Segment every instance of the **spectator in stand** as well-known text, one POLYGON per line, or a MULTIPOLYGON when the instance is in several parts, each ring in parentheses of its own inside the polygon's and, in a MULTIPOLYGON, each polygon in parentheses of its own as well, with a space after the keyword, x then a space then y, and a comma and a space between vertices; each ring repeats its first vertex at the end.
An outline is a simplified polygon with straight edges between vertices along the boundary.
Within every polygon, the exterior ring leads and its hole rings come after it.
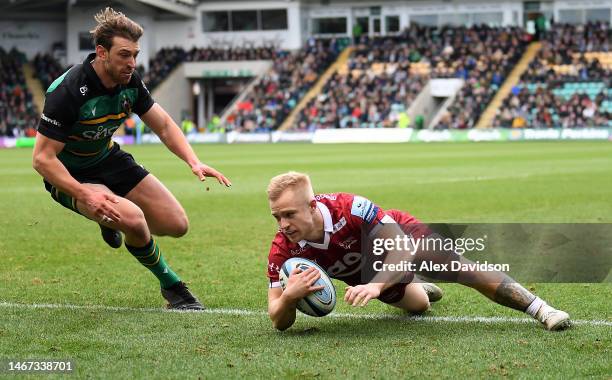
POLYGON ((609 52, 611 32, 609 25, 601 22, 581 25, 556 24, 542 36, 542 47, 521 78, 521 82, 504 101, 497 114, 492 126, 501 127, 563 128, 609 126, 610 108, 604 105, 612 102, 612 94, 610 90, 610 67, 605 67, 595 58, 587 58, 589 52, 609 52), (588 94, 583 90, 577 90, 568 97, 562 94, 565 85, 583 82, 604 84, 599 92, 588 94), (532 91, 529 86, 536 86, 532 91))
POLYGON ((361 126, 374 127, 392 127, 397 126, 401 115, 405 113, 409 105, 416 97, 426 83, 427 78, 423 76, 416 76, 412 78, 410 72, 410 63, 404 62, 398 65, 390 64, 383 73, 377 75, 370 69, 364 72, 354 71, 345 74, 335 73, 325 86, 320 95, 311 101, 301 113, 298 120, 298 130, 313 130, 319 128, 348 128, 361 126))
POLYGON ((221 49, 215 48, 197 48, 193 47, 187 54, 187 61, 231 61, 254 60, 272 60, 276 58, 277 49, 270 47, 238 48, 221 49))
POLYGON ((438 128, 468 128, 473 127, 512 67, 519 59, 527 42, 525 33, 519 28, 493 28, 484 26, 431 28, 413 24, 399 36, 375 38, 362 37, 349 61, 346 72, 336 73, 324 88, 320 96, 312 100, 299 116, 296 129, 301 130, 312 130, 320 128, 373 127, 398 127, 399 115, 406 111, 431 78, 459 78, 466 81, 438 128))
POLYGON ((243 132, 265 132, 277 129, 300 100, 318 79, 320 74, 331 65, 339 53, 336 41, 332 39, 326 42, 319 40, 311 40, 305 48, 294 53, 284 52, 277 53, 271 69, 253 89, 246 101, 238 105, 237 110, 226 121, 228 129, 243 132))
POLYGON ((161 48, 153 58, 149 60, 149 71, 145 73, 143 80, 148 86, 149 90, 153 90, 164 79, 168 76, 175 67, 186 60, 187 54, 182 48, 177 47, 173 48, 161 48))
POLYGON ((456 77, 465 81, 449 110, 450 114, 437 128, 456 128, 461 129, 474 127, 480 117, 511 70, 521 57, 528 41, 528 36, 522 29, 514 27, 495 28, 482 25, 476 25, 469 28, 443 28, 440 34, 439 42, 444 45, 441 54, 432 56, 432 63, 434 67, 432 77, 456 77))
POLYGON ((46 90, 56 78, 57 78, 66 70, 62 68, 58 61, 49 54, 47 53, 38 53, 33 60, 33 64, 35 71, 37 77, 40 81, 44 90, 46 90))
POLYGON ((36 128, 38 118, 38 114, 34 106, 32 95, 28 90, 23 72, 22 65, 26 60, 25 55, 14 48, 7 52, 0 47, 0 135, 12 137, 20 137, 28 134, 32 135, 32 130, 36 128))
POLYGON ((171 48, 163 48, 158 51, 154 57, 149 60, 149 71, 145 73, 142 67, 137 70, 144 74, 143 78, 150 90, 154 89, 164 79, 171 73, 173 69, 183 62, 198 61, 210 62, 215 61, 265 60, 272 60, 276 59, 278 53, 277 49, 270 47, 238 48, 230 48, 226 49, 216 48, 199 48, 193 47, 191 50, 187 51, 180 47, 175 47, 171 48))

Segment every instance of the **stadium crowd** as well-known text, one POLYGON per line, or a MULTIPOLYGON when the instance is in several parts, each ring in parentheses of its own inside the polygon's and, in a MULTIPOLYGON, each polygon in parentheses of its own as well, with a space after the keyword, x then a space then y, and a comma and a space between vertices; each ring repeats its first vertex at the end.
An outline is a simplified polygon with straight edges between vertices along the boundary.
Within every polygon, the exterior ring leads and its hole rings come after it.
POLYGON ((321 95, 309 103, 298 119, 297 128, 301 130, 312 130, 318 128, 373 127, 403 127, 408 121, 406 111, 430 78, 459 78, 466 81, 448 110, 448 123, 441 122, 439 128, 472 128, 498 88, 521 55, 528 40, 522 29, 513 27, 495 28, 485 26, 432 28, 413 24, 398 36, 370 38, 366 36, 361 38, 347 65, 347 70, 337 73, 325 87, 321 95))
POLYGON ((39 115, 33 103, 32 95, 27 87, 23 71, 22 66, 26 61, 25 55, 14 48, 7 52, 0 47, 0 136, 16 137, 27 136, 34 136, 39 115))
POLYGON ((278 128, 299 101, 314 84, 318 78, 335 60, 339 52, 338 44, 334 39, 326 41, 310 39, 305 48, 292 53, 284 52, 278 54, 270 71, 263 76, 260 82, 256 84, 252 91, 245 100, 239 103, 236 110, 229 115, 226 121, 226 129, 243 132, 255 132, 270 131, 278 128))
POLYGON ((207 62, 220 61, 261 60, 274 60, 280 52, 279 50, 271 47, 235 48, 198 48, 194 47, 187 51, 180 47, 173 47, 171 48, 161 48, 149 62, 149 70, 145 73, 142 68, 138 71, 144 74, 143 78, 148 87, 152 89, 159 85, 175 67, 184 62, 190 62, 203 61, 207 62))
POLYGON ((207 61, 266 60, 274 61, 272 68, 260 81, 227 119, 224 126, 225 130, 248 131, 268 131, 278 127, 301 98, 315 82, 320 74, 334 61, 339 51, 335 40, 325 42, 311 39, 304 48, 296 52, 291 52, 270 47, 236 48, 193 48, 187 51, 179 47, 161 49, 150 61, 149 71, 144 74, 144 81, 150 89, 154 88, 180 63, 192 61, 207 61))
POLYGON ((32 62, 34 67, 36 76, 39 79, 44 90, 48 89, 52 82, 62 74, 66 69, 62 67, 58 61, 49 53, 38 53, 34 58, 32 62))
MULTIPOLYGON (((521 28, 483 26, 434 28, 413 24, 398 35, 379 37, 361 36, 345 67, 334 73, 321 92, 298 115, 295 128, 302 131, 310 131, 321 128, 382 127, 425 127, 422 115, 417 115, 412 121, 408 115, 410 106, 432 78, 458 78, 464 80, 464 84, 434 128, 472 129, 531 39, 521 28)), ((555 24, 542 35, 542 48, 498 111, 493 123, 493 127, 564 127, 609 126, 612 107, 612 92, 610 88, 612 61, 610 24, 598 22, 584 25, 555 24)), ((299 101, 337 57, 340 50, 337 40, 320 40, 310 39, 302 50, 291 52, 271 47, 217 48, 162 48, 150 61, 149 71, 145 73, 142 65, 138 68, 150 89, 155 88, 179 63, 191 61, 272 60, 272 67, 237 106, 220 127, 225 130, 247 132, 270 131, 279 127, 299 101)), ((17 136, 33 134, 38 115, 26 85, 22 67, 26 56, 14 49, 9 52, 0 50, 0 135, 17 136)), ((40 53, 32 61, 37 76, 45 90, 64 70, 51 55, 40 53)))
POLYGON ((434 65, 433 77, 456 77, 466 81, 446 113, 435 127, 436 129, 453 128, 463 129, 474 127, 482 114, 509 73, 521 57, 530 37, 520 28, 513 27, 497 28, 481 27, 476 26, 468 29, 462 28, 448 36, 438 62, 434 65))
POLYGON ((149 59, 149 70, 145 72, 142 67, 138 70, 143 76, 143 80, 151 91, 160 84, 171 72, 176 66, 185 61, 187 55, 185 50, 179 47, 173 47, 171 48, 163 48, 158 51, 153 58, 149 59))
POLYGON ((540 51, 521 78, 519 85, 514 88, 498 111, 493 124, 494 127, 523 127, 527 126, 535 128, 609 126, 612 107, 612 93, 610 89, 610 72, 612 61, 610 39, 612 35, 609 25, 599 22, 582 25, 554 24, 544 35, 540 51), (595 55, 601 53, 611 58, 604 65, 595 55))
POLYGON ((321 94, 312 100, 300 114, 297 123, 297 130, 312 131, 318 128, 348 128, 360 126, 365 127, 407 127, 409 122, 406 112, 407 108, 427 83, 427 76, 411 76, 410 71, 410 63, 404 62, 397 65, 390 65, 378 75, 371 68, 364 71, 355 70, 345 73, 335 73, 326 84, 321 94))

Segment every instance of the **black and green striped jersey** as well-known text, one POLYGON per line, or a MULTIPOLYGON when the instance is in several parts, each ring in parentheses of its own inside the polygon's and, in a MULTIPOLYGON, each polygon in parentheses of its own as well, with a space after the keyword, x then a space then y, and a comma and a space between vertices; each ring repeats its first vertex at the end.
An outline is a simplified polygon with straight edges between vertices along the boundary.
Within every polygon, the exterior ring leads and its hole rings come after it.
POLYGON ((130 82, 126 85, 119 85, 110 90, 103 86, 91 63, 95 57, 95 53, 89 55, 83 63, 74 66, 53 82, 47 90, 44 108, 38 128, 39 132, 49 138, 66 143, 65 148, 57 155, 61 162, 70 170, 78 170, 94 166, 107 157, 113 144, 112 135, 132 112, 143 116, 155 103, 137 72, 133 73, 130 82))

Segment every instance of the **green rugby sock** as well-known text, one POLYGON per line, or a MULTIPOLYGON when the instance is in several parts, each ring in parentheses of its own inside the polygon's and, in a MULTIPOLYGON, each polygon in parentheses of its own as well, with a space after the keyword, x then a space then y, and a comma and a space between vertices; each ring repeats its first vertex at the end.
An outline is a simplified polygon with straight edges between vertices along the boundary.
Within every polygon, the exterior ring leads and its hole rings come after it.
POLYGON ((167 289, 181 280, 176 273, 172 271, 166 262, 156 242, 152 237, 147 245, 143 247, 135 247, 131 246, 126 243, 125 245, 128 250, 138 261, 152 272, 158 279, 162 288, 167 289))

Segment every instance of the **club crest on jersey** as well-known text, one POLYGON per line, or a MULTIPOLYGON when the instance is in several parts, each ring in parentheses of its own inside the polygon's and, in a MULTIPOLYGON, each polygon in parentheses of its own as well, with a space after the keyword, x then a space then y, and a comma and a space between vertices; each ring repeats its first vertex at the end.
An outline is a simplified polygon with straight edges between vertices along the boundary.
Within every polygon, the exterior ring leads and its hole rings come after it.
POLYGON ((131 104, 129 100, 126 96, 124 96, 121 104, 123 110, 128 116, 132 111, 131 104))
POLYGON ((79 90, 82 95, 85 96, 88 91, 88 87, 85 85, 81 87, 80 86, 79 90))
POLYGON ((344 241, 339 243, 339 247, 340 246, 345 249, 350 249, 353 244, 357 242, 357 239, 353 237, 350 237, 344 241))

